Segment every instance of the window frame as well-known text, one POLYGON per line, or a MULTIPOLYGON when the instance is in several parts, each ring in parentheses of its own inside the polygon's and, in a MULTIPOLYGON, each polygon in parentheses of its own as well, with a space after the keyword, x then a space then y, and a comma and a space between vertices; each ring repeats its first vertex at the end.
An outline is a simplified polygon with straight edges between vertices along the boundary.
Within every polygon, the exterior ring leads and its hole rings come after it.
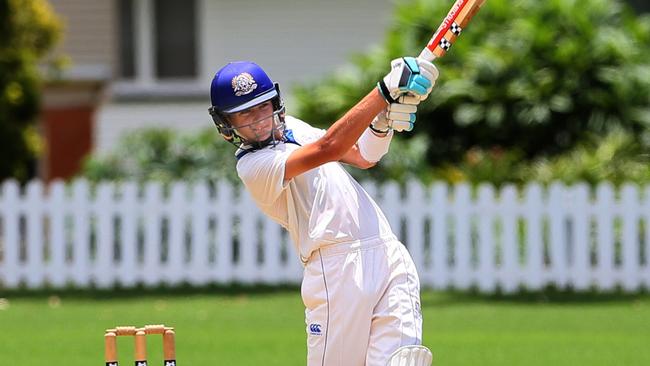
MULTIPOLYGON (((160 78, 156 76, 156 37, 155 0, 131 0, 132 12, 133 45, 132 60, 134 67, 133 77, 123 77, 121 67, 125 63, 122 59, 122 37, 117 37, 120 44, 117 48, 117 72, 112 88, 113 93, 119 97, 147 97, 168 96, 172 97, 178 95, 187 96, 202 95, 204 91, 200 84, 201 76, 201 42, 202 38, 201 31, 203 0, 194 0, 194 21, 195 63, 193 76, 172 78, 168 77, 160 78)), ((122 19, 117 19, 116 23, 118 28, 122 19)), ((121 11, 115 11, 119 17, 121 11)))

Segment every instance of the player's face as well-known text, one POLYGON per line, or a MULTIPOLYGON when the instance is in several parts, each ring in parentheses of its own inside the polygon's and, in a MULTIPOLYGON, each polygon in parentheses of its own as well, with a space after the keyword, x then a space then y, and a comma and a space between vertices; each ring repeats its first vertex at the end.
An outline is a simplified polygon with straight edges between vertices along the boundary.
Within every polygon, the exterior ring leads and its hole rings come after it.
POLYGON ((263 141, 269 138, 274 130, 274 125, 273 106, 270 100, 240 112, 234 113, 229 116, 229 121, 240 136, 249 141, 263 141))

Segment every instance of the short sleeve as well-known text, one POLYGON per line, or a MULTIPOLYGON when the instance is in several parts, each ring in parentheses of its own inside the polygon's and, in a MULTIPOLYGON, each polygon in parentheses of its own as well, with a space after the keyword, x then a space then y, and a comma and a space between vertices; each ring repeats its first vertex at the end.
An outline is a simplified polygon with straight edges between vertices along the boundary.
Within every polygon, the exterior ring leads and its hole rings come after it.
POLYGON ((239 160, 237 164, 237 171, 240 178, 256 202, 265 205, 269 205, 274 203, 281 193, 287 186, 287 182, 284 182, 285 165, 290 152, 288 151, 279 151, 271 149, 265 149, 246 155, 239 160))
POLYGON ((291 116, 287 116, 286 119, 287 127, 291 130, 296 141, 302 145, 306 145, 315 141, 322 137, 326 132, 326 130, 314 127, 303 121, 291 116))

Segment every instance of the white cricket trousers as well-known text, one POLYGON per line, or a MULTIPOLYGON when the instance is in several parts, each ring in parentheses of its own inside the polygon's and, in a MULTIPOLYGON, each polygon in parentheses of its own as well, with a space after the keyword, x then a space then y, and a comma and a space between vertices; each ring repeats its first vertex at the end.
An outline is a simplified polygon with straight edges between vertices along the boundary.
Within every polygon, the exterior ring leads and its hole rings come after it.
POLYGON ((422 319, 420 307, 420 290, 419 279, 412 258, 404 246, 394 236, 361 242, 337 244, 321 248, 313 253, 306 265, 301 290, 302 298, 306 308, 305 313, 308 353, 308 366, 385 366, 390 355, 400 346, 422 344, 422 319))

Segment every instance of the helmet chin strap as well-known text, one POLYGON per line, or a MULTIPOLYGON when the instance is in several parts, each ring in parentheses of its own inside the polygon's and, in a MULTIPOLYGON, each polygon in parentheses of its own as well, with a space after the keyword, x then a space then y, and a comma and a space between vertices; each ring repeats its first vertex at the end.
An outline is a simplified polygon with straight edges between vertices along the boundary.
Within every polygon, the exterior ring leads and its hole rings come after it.
POLYGON ((244 145, 247 146, 251 147, 253 149, 260 149, 267 146, 273 146, 283 140, 284 139, 278 139, 275 137, 275 133, 268 138, 264 140, 260 141, 254 141, 244 140, 244 145))

